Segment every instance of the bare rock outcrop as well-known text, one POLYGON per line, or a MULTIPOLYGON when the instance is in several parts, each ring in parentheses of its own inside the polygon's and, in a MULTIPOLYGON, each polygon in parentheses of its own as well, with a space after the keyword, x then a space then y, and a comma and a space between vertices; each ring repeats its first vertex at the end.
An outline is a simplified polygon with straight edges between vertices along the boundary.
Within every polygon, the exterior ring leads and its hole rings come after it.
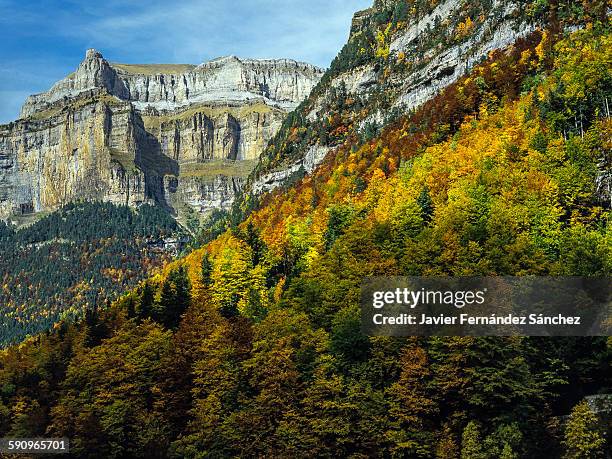
POLYGON ((260 154, 279 128, 288 110, 294 109, 319 81, 323 71, 311 65, 290 60, 263 60, 241 59, 233 56, 217 59, 197 66, 172 64, 140 65, 109 63, 98 51, 90 49, 76 71, 55 84, 46 92, 28 97, 23 106, 19 120, 0 127, 0 217, 51 210, 75 199, 104 200, 136 206, 145 202, 156 202, 174 211, 188 205, 202 211, 229 207, 260 154))

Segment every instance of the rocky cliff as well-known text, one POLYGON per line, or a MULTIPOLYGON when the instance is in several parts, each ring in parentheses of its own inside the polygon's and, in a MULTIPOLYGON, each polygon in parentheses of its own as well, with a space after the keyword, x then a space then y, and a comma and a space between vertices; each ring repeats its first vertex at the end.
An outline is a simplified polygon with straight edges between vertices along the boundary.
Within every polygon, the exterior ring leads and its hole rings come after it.
POLYGON ((312 65, 285 59, 275 60, 263 60, 241 59, 234 56, 224 57, 196 66, 184 65, 137 65, 108 63, 98 51, 90 49, 76 71, 54 85, 49 91, 28 97, 22 109, 21 116, 25 117, 48 107, 58 100, 65 100, 93 88, 104 88, 109 94, 134 103, 137 108, 142 109, 149 107, 166 110, 170 110, 204 102, 242 102, 253 99, 262 100, 268 105, 291 109, 307 96, 322 74, 321 70, 312 65))
POLYGON ((55 208, 68 201, 80 199, 104 199, 135 205, 148 199, 145 192, 147 178, 151 177, 135 165, 149 153, 141 150, 141 139, 145 137, 142 127, 137 121, 137 115, 129 103, 122 102, 103 93, 92 91, 81 95, 59 110, 39 114, 40 118, 31 117, 0 127, 0 153, 4 159, 0 175, 0 216, 7 216, 13 213, 29 213, 55 208))
POLYGON ((325 157, 327 152, 347 139, 347 132, 355 132, 362 136, 372 134, 398 116, 421 105, 467 73, 493 50, 502 49, 535 31, 544 20, 538 9, 538 2, 517 0, 475 0, 471 2, 452 0, 376 0, 371 8, 356 13, 353 18, 349 40, 299 112, 292 114, 290 123, 277 135, 257 169, 249 180, 249 190, 255 195, 272 190, 292 177, 311 172, 325 157), (284 149, 284 154, 279 153, 293 132, 303 132, 301 138, 294 142, 296 148, 284 149))
POLYGON ((74 199, 103 200, 134 205, 147 201, 156 202, 174 211, 187 204, 203 211, 217 207, 228 207, 269 140, 279 128, 285 115, 305 98, 320 79, 323 71, 309 64, 286 60, 254 60, 225 57, 199 65, 138 65, 109 63, 98 51, 88 50, 84 59, 75 72, 58 82, 47 92, 31 96, 24 103, 19 120, 0 127, 0 218, 52 209, 74 199))

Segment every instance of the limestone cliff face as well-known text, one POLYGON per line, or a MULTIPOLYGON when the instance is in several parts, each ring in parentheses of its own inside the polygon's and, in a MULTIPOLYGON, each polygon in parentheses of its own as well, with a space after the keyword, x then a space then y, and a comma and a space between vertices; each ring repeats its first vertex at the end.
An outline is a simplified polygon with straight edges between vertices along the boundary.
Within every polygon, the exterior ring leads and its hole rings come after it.
POLYGON ((202 211, 229 207, 268 141, 278 130, 287 111, 298 105, 319 80, 323 71, 311 65, 288 60, 246 60, 233 57, 222 58, 200 65, 145 65, 111 64, 97 51, 89 50, 77 70, 44 93, 31 96, 25 101, 19 120, 0 127, 0 219, 13 215, 54 209, 69 201, 81 199, 98 199, 135 205, 145 202, 157 202, 173 212, 187 205, 202 211))
MULTIPOLYGON (((181 205, 189 207, 201 213, 206 213, 215 209, 222 209, 226 210, 230 209, 237 193, 244 187, 245 178, 238 176, 218 175, 213 177, 209 177, 205 179, 193 176, 181 177, 181 186, 173 191, 169 191, 166 197, 171 205, 179 209, 181 205)), ((168 182, 165 190, 172 190, 174 183, 174 179, 167 177, 168 182)))
POLYGON ((172 109, 194 103, 209 102, 233 102, 257 99, 264 101, 269 105, 276 106, 286 109, 293 109, 302 100, 306 98, 322 74, 321 70, 309 64, 284 59, 280 60, 262 60, 240 59, 234 56, 228 56, 204 63, 183 73, 147 75, 132 72, 131 66, 116 66, 117 73, 127 89, 130 99, 140 107, 150 106, 160 109, 172 109))
POLYGON ((490 10, 482 12, 481 19, 477 24, 470 18, 472 26, 465 26, 465 38, 456 40, 455 44, 448 48, 437 46, 423 53, 420 49, 419 40, 427 39, 432 30, 441 30, 445 33, 460 36, 456 22, 462 20, 467 24, 467 17, 463 18, 460 2, 445 0, 417 22, 411 23, 407 29, 393 38, 390 44, 390 53, 403 54, 418 60, 410 81, 394 81, 400 89, 394 106, 410 109, 422 104, 468 72, 493 50, 504 48, 534 31, 538 25, 522 15, 525 5, 519 1, 492 0, 490 10), (457 18, 455 23, 445 24, 444 18, 457 18))
POLYGON ((310 92, 322 74, 322 70, 309 64, 284 59, 278 60, 262 60, 240 59, 234 56, 220 58, 197 66, 179 65, 146 65, 110 64, 98 51, 89 49, 83 62, 75 72, 57 83, 48 92, 28 97, 20 115, 24 117, 46 108, 55 101, 73 97, 92 88, 104 88, 110 94, 123 100, 132 101, 139 110, 151 107, 161 110, 172 110, 198 103, 241 102, 259 99, 268 105, 281 107, 286 110, 295 108, 310 92))
POLYGON ((176 111, 160 115, 156 110, 148 110, 143 117, 147 130, 157 138, 161 146, 162 153, 176 160, 179 164, 212 160, 256 160, 265 147, 267 142, 279 128, 285 115, 283 110, 260 103, 252 104, 233 105, 235 106, 203 106, 185 111, 176 111))
POLYGON ((138 137, 133 120, 135 114, 131 105, 101 96, 90 98, 86 100, 39 120, 31 119, 22 120, 0 127, 0 154, 5 164, 0 170, 0 215, 7 216, 13 213, 26 213, 52 209, 73 200, 82 199, 107 199, 115 202, 136 205, 147 200, 144 172, 135 167, 138 137), (125 167, 128 162, 133 167, 125 167))

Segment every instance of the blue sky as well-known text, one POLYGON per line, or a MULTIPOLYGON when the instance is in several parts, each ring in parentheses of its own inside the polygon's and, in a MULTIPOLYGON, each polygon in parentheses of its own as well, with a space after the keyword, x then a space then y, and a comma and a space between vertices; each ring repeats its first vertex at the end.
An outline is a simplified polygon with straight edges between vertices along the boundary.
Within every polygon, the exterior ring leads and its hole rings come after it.
POLYGON ((373 0, 187 0, 166 1, 104 0, 82 1, 0 0, 0 124, 17 118, 21 104, 27 95, 43 91, 75 69, 83 58, 86 48, 97 48, 110 62, 139 63, 199 63, 220 56, 232 54, 243 57, 266 58, 292 58, 327 67, 348 36, 352 14, 371 5, 373 0))

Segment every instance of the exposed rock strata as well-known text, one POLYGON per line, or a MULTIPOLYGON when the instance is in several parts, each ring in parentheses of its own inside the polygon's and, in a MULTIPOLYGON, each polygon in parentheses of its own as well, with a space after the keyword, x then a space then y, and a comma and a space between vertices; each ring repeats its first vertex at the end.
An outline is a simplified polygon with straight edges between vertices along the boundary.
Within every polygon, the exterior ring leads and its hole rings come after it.
POLYGON ((287 111, 297 106, 320 79, 323 71, 308 64, 287 60, 252 60, 226 57, 199 65, 130 65, 109 63, 96 50, 88 50, 84 60, 75 72, 57 83, 47 92, 29 97, 23 106, 20 120, 0 127, 0 219, 15 214, 52 210, 69 201, 80 199, 98 199, 134 205, 149 201, 159 203, 171 209, 186 204, 201 210, 229 206, 243 183, 244 166, 237 177, 232 162, 248 164, 248 173, 270 139, 278 130, 287 111), (182 166, 198 164, 198 176, 183 177, 182 166), (205 172, 213 161, 216 175, 205 172), (228 161, 228 168, 219 168, 219 161, 228 161))
POLYGON ((0 216, 7 216, 12 213, 36 212, 57 207, 72 200, 105 198, 112 201, 136 205, 147 200, 152 194, 146 190, 145 171, 135 166, 150 153, 139 150, 140 138, 144 135, 135 121, 136 114, 130 104, 100 96, 71 106, 66 110, 40 120, 22 120, 0 127, 0 157, 5 158, 6 167, 0 168, 0 216))
POLYGON ((196 66, 182 66, 184 70, 177 73, 174 65, 150 65, 134 66, 108 63, 97 50, 89 49, 83 61, 75 72, 57 83, 47 92, 28 97, 21 111, 22 118, 47 108, 56 101, 69 99, 93 88, 103 88, 110 94, 124 100, 133 102, 138 109, 153 107, 160 110, 171 110, 199 103, 240 102, 258 99, 271 106, 277 106, 286 110, 292 109, 307 96, 322 74, 322 70, 312 65, 285 59, 277 60, 262 60, 240 59, 234 56, 224 57, 196 66))

